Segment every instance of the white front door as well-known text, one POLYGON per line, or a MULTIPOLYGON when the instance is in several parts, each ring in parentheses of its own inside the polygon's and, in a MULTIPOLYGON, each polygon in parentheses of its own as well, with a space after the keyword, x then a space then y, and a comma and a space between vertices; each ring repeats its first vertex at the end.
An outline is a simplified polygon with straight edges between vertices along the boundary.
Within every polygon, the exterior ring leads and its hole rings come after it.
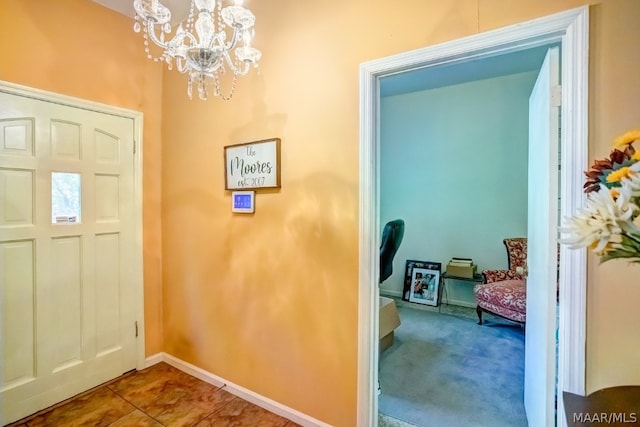
POLYGON ((554 400, 554 391, 556 367, 555 357, 556 301, 557 271, 558 167, 559 114, 560 98, 559 73, 559 48, 551 48, 547 54, 530 97, 529 105, 528 224, 528 259, 526 332, 525 337, 525 388, 524 393, 525 409, 530 427, 546 427, 555 425, 554 400))
POLYGON ((2 425, 14 421, 120 375, 136 367, 136 310, 139 294, 135 277, 134 198, 134 124, 132 119, 27 97, 0 91, 0 291, 2 368, 0 382, 2 425))

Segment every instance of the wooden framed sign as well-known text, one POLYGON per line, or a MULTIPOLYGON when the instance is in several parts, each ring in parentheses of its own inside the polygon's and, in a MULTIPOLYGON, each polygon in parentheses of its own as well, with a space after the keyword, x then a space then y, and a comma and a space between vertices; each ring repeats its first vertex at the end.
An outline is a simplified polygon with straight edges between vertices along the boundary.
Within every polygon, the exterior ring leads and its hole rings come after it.
POLYGON ((252 142, 227 146, 224 147, 225 168, 225 189, 230 190, 265 188, 280 188, 280 138, 274 138, 252 142))

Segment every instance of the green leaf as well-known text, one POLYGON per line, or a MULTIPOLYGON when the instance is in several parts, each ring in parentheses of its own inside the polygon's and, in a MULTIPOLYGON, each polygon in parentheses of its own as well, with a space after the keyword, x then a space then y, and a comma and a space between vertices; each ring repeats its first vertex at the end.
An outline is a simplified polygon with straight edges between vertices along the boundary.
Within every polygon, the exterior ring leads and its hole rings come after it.
POLYGON ((640 235, 636 235, 632 233, 626 234, 628 233, 624 233, 621 235, 622 239, 622 244, 626 246, 630 246, 634 248, 638 251, 640 252, 640 235))
POLYGON ((630 252, 618 250, 614 250, 608 252, 600 257, 600 264, 607 261, 611 261, 613 259, 625 259, 632 263, 637 264, 635 263, 640 263, 640 253, 636 252, 630 252))
POLYGON ((634 251, 628 251, 620 249, 613 249, 600 257, 601 263, 614 259, 622 258, 627 259, 632 258, 630 259, 638 258, 640 261, 640 252, 634 251))

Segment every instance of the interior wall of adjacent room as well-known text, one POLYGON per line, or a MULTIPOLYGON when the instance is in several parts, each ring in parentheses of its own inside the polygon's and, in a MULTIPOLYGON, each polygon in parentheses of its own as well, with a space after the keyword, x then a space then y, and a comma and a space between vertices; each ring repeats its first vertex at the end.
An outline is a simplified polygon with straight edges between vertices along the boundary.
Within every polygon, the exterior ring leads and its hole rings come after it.
MULTIPOLYGON (((472 258, 480 271, 484 269, 507 268, 507 258, 502 240, 506 237, 525 237, 527 232, 528 99, 538 72, 532 71, 457 84, 450 86, 382 98, 380 120, 380 208, 381 228, 387 221, 397 218, 405 219, 405 235, 394 261, 393 275, 381 285, 381 292, 400 296, 403 286, 406 259, 440 262, 444 268, 449 259, 454 256, 472 258)), ((447 281, 447 300, 471 306, 475 305, 471 286, 467 282, 447 281)))

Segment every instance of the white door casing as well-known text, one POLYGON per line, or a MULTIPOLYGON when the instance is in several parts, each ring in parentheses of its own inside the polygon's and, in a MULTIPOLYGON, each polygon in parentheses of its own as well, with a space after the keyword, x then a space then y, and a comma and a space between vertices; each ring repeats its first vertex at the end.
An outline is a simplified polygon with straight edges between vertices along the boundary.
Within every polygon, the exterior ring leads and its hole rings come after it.
POLYGON ((139 138, 141 116, 136 113, 2 83, 0 89, 0 305, 2 316, 2 375, 0 379, 2 424, 14 421, 120 375, 141 365, 143 357, 142 314, 141 232, 139 155, 134 154, 134 141, 139 138), (52 173, 70 173, 80 177, 80 218, 75 222, 58 222, 52 218, 52 173))
POLYGON ((548 50, 529 100, 529 123, 528 190, 527 311, 526 316, 524 401, 529 427, 554 426, 555 349, 556 309, 558 218, 558 166, 559 112, 561 100, 561 89, 559 83, 559 48, 555 47, 548 50))
MULTIPOLYGON (((587 167, 588 93, 588 54, 589 10, 588 5, 499 29, 363 63, 360 67, 360 152, 359 313, 357 425, 363 427, 376 426, 378 421, 377 391, 378 375, 378 300, 377 293, 371 291, 378 275, 379 221, 379 104, 379 81, 382 77, 421 68, 466 61, 554 43, 561 44, 562 60, 562 120, 561 151, 567 155, 563 156, 560 174, 560 216, 568 216, 584 204, 582 185, 584 181, 583 170, 587 167)), ((579 394, 585 393, 586 292, 586 250, 570 250, 563 244, 560 249, 560 304, 559 308, 558 389, 579 394)), ((558 399, 557 426, 565 426, 562 400, 558 399)))

